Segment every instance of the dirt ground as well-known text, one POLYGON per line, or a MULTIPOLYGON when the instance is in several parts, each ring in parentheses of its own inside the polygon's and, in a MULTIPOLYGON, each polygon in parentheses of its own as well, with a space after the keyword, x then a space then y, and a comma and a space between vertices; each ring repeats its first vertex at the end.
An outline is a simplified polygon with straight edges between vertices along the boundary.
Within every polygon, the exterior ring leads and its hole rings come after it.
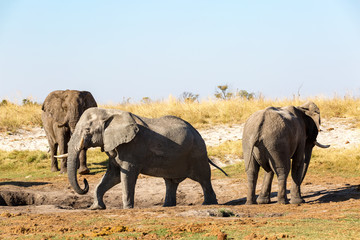
MULTIPOLYGON (((100 175, 86 176, 90 184, 90 192, 85 195, 78 195, 70 187, 64 176, 57 181, 21 182, 6 181, 0 183, 0 222, 1 226, 0 239, 11 239, 23 236, 38 236, 42 239, 62 238, 67 239, 72 238, 76 239, 108 236, 115 232, 128 231, 142 232, 140 239, 154 239, 161 238, 156 234, 150 234, 153 230, 147 221, 153 221, 173 234, 163 237, 165 239, 181 237, 175 233, 205 231, 219 239, 229 239, 221 232, 224 227, 234 224, 238 224, 254 226, 273 219, 307 219, 311 218, 326 219, 344 218, 344 212, 355 210, 360 211, 360 178, 347 179, 339 178, 325 178, 321 179, 309 176, 305 179, 302 190, 306 203, 299 205, 284 205, 276 204, 276 197, 277 185, 275 180, 273 186, 272 203, 267 205, 245 205, 246 184, 245 179, 221 178, 212 181, 220 205, 202 206, 203 197, 200 185, 192 180, 186 180, 180 184, 177 195, 178 206, 167 208, 162 207, 165 193, 165 187, 163 179, 143 176, 139 178, 136 188, 135 209, 127 210, 122 210, 121 191, 121 184, 116 186, 105 194, 106 210, 98 211, 93 211, 85 209, 92 203, 92 192, 100 179, 100 175)), ((257 234, 249 235, 246 239, 257 239, 257 234)), ((273 239, 290 237, 287 234, 273 239)))

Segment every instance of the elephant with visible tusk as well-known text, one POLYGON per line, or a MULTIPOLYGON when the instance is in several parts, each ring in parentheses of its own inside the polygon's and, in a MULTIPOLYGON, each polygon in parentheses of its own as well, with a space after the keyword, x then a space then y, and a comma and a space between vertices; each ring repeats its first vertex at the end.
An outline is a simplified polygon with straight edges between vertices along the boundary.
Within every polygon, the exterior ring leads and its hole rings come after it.
POLYGON ((108 169, 95 190, 94 202, 90 209, 106 209, 102 198, 107 191, 118 183, 122 182, 122 190, 123 208, 134 208, 134 201, 135 185, 139 174, 165 178, 166 192, 164 206, 176 206, 176 192, 179 183, 188 178, 200 183, 204 194, 204 204, 217 204, 216 196, 211 183, 211 173, 209 163, 217 167, 208 158, 205 142, 196 129, 187 122, 174 116, 168 116, 152 119, 141 117, 131 113, 120 110, 93 108, 84 112, 79 121, 68 145, 69 149, 68 156, 68 178, 71 185, 77 193, 84 194, 88 192, 89 186, 86 180, 84 189, 79 186, 76 174, 76 165, 80 151, 93 147, 100 147, 109 157, 108 169))
POLYGON ((255 190, 260 166, 266 171, 263 182, 260 194, 256 202, 260 204, 265 204, 270 202, 271 183, 273 179, 274 173, 277 175, 279 188, 278 193, 278 203, 287 203, 286 190, 286 181, 291 168, 292 181, 291 196, 291 203, 297 204, 305 202, 301 196, 300 186, 306 174, 309 164, 313 147, 316 146, 327 149, 330 145, 323 145, 317 142, 316 138, 320 129, 320 109, 312 102, 308 102, 298 107, 291 106, 280 108, 271 107, 256 112, 249 117, 245 124, 243 132, 243 150, 245 165, 248 181, 247 204, 255 204, 255 190))
MULTIPOLYGON (((61 173, 67 172, 66 167, 67 167, 66 160, 67 145, 70 139, 71 134, 75 129, 76 124, 83 112, 87 109, 93 107, 97 107, 97 103, 91 93, 86 91, 68 90, 58 90, 50 93, 46 98, 42 106, 42 114, 41 116, 44 128, 49 143, 51 158, 51 170, 54 172, 59 171, 57 158, 61 158, 61 173), (55 155, 59 152, 60 155, 55 155)), ((84 174, 88 173, 89 171, 86 164, 86 154, 84 150, 81 154, 79 166, 79 173, 84 174)))

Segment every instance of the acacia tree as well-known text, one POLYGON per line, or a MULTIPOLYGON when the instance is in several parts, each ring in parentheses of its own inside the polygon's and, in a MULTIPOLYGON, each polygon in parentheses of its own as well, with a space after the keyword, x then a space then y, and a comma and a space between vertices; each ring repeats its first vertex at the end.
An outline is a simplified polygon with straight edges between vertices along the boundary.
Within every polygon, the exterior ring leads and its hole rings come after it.
POLYGON ((221 85, 217 86, 218 90, 216 90, 215 95, 216 98, 226 100, 231 99, 234 95, 234 94, 228 91, 228 85, 221 85))
POLYGON ((250 100, 254 98, 255 97, 255 93, 251 92, 253 93, 250 93, 245 90, 238 90, 236 94, 238 97, 248 99, 246 100, 250 100))
POLYGON ((217 91, 216 89, 215 96, 218 100, 219 99, 227 100, 232 99, 236 97, 243 98, 249 100, 254 98, 255 97, 255 93, 249 93, 248 91, 244 90, 238 90, 234 93, 229 91, 229 89, 228 85, 220 85, 216 87, 219 89, 217 91))
POLYGON ((198 103, 198 100, 199 94, 194 94, 190 92, 183 92, 181 96, 180 95, 180 100, 182 100, 187 103, 191 103, 197 101, 198 103))

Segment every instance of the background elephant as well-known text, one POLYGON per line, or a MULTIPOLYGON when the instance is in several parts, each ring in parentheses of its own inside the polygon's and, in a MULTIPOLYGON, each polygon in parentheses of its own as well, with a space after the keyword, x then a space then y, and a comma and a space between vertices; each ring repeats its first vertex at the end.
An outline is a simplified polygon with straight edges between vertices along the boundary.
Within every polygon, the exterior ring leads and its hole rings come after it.
POLYGON ((308 102, 303 105, 298 107, 291 106, 280 108, 270 107, 254 113, 245 123, 243 135, 243 149, 245 164, 245 168, 248 179, 248 185, 247 204, 251 204, 255 203, 255 190, 260 165, 266 171, 263 182, 261 192, 257 200, 259 204, 270 203, 271 184, 275 172, 277 176, 279 188, 278 193, 278 203, 286 203, 286 181, 291 167, 292 182, 291 195, 291 203, 300 203, 304 202, 300 192, 300 186, 306 174, 314 145, 325 148, 330 146, 319 144, 316 140, 320 127, 320 109, 312 102, 308 102))
MULTIPOLYGON (((45 132, 49 143, 51 158, 51 171, 59 171, 57 159, 54 157, 58 152, 59 149, 59 154, 63 154, 67 152, 67 145, 70 139, 71 133, 74 131, 76 124, 85 110, 92 107, 97 107, 97 103, 91 93, 86 91, 66 90, 58 90, 50 93, 46 98, 42 106, 42 120, 45 132)), ((89 172, 89 170, 86 165, 86 154, 84 150, 80 157, 80 164, 79 173, 85 174, 89 172)), ((65 173, 67 171, 66 166, 66 158, 62 158, 61 169, 61 173, 65 173)))
POLYGON ((131 113, 118 110, 93 108, 87 110, 81 117, 69 142, 68 165, 68 178, 75 191, 80 194, 88 193, 89 185, 84 179, 85 188, 81 189, 78 183, 76 175, 76 164, 80 151, 92 147, 101 147, 109 157, 109 163, 107 171, 95 190, 95 195, 92 209, 105 209, 103 198, 104 193, 117 184, 122 182, 122 196, 124 208, 133 208, 134 202, 135 184, 140 173, 147 175, 165 178, 166 192, 164 206, 176 206, 176 192, 179 183, 188 178, 200 183, 204 193, 204 204, 217 204, 216 196, 211 183, 211 174, 209 162, 214 165, 208 158, 205 143, 199 133, 188 122, 173 116, 168 116, 152 119, 137 116, 131 113))

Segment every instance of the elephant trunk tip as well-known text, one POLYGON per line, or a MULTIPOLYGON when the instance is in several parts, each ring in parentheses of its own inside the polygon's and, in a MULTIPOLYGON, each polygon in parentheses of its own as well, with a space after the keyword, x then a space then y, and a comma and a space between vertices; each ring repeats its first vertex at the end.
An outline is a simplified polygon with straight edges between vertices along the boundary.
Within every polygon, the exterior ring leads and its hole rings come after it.
POLYGON ((85 186, 83 190, 84 194, 86 194, 89 190, 89 186, 88 182, 84 177, 84 181, 83 181, 85 186))
POLYGON ((87 180, 85 178, 83 181, 84 185, 85 185, 83 189, 79 188, 75 188, 75 190, 78 194, 83 195, 87 193, 88 193, 89 189, 89 185, 87 180))

